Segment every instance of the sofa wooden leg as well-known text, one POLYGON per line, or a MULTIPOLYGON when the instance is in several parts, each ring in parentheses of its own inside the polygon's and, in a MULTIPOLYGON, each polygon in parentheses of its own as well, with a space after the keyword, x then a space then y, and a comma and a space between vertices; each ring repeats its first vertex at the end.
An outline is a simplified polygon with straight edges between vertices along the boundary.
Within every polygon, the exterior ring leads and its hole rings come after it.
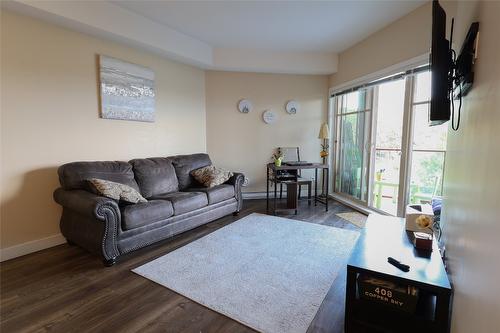
POLYGON ((109 267, 113 266, 116 262, 116 257, 109 259, 103 259, 103 262, 104 266, 109 267))
POLYGON ((238 216, 239 215, 239 211, 235 211, 237 212, 233 212, 233 216, 238 216))

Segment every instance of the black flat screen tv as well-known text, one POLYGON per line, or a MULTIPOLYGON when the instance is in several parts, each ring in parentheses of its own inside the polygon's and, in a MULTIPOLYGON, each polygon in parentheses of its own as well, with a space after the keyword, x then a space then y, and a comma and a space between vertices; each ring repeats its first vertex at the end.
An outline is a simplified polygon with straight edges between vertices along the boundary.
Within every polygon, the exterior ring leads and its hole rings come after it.
POLYGON ((453 64, 451 51, 449 42, 446 38, 446 14, 444 10, 439 4, 437 0, 434 0, 432 8, 432 39, 430 60, 431 76, 431 99, 429 117, 429 126, 438 125, 450 120, 450 92, 453 84, 450 78, 450 72, 453 64))

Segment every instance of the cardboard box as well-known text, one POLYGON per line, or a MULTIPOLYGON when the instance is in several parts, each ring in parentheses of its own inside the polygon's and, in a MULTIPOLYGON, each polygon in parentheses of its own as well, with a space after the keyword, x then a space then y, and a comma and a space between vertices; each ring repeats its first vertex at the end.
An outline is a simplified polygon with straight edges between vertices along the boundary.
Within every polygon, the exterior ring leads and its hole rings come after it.
POLYGON ((434 221, 434 214, 431 206, 427 204, 423 204, 421 205, 408 205, 406 211, 406 230, 416 232, 421 232, 429 234, 432 234, 432 231, 428 229, 420 229, 416 223, 416 219, 421 215, 429 216, 434 221))

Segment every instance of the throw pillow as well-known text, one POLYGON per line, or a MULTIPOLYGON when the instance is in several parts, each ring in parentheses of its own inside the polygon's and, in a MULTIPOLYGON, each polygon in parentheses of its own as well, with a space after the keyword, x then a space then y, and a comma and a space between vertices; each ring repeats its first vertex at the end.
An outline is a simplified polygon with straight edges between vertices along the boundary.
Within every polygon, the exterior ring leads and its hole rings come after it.
POLYGON ((211 165, 205 167, 197 169, 192 171, 191 174, 198 182, 209 188, 225 183, 230 178, 233 176, 233 173, 211 165))
POLYGON ((138 191, 131 187, 127 185, 106 180, 94 178, 87 180, 91 188, 98 194, 112 199, 124 201, 129 203, 148 202, 138 191))

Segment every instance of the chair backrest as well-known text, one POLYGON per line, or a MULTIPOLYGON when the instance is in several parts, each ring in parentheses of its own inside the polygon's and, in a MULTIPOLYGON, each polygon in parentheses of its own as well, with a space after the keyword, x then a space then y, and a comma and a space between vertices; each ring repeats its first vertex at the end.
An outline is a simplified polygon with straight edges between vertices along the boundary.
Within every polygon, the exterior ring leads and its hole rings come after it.
POLYGON ((289 162, 296 161, 300 161, 300 154, 299 147, 279 147, 279 149, 283 154, 284 155, 283 162, 289 162))
MULTIPOLYGON (((291 162, 300 161, 300 152, 299 147, 279 147, 278 149, 282 152, 284 157, 283 158, 282 162, 291 162)), ((293 171, 294 170, 289 170, 284 173, 291 174, 289 173, 294 173, 300 176, 301 176, 301 170, 297 170, 293 171)))

